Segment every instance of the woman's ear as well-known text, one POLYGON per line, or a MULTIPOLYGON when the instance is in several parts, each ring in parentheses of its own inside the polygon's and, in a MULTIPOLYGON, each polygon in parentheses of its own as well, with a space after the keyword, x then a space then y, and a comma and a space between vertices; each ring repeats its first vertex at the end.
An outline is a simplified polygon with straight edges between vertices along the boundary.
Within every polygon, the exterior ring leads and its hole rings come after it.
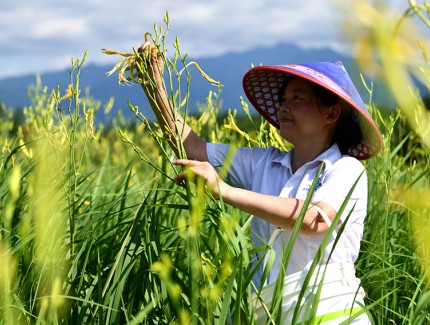
POLYGON ((339 119, 341 112, 341 106, 338 104, 336 104, 329 107, 328 107, 327 111, 326 120, 328 124, 334 123, 335 122, 339 119))

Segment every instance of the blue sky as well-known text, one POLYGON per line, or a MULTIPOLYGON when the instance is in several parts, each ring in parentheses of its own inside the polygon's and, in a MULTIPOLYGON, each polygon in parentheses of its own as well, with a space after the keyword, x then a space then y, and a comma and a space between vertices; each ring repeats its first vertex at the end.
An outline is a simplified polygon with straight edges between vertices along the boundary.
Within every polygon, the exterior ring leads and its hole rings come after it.
POLYGON ((57 70, 69 67, 72 58, 82 57, 86 49, 89 53, 86 63, 108 64, 118 61, 118 57, 109 57, 101 53, 101 48, 109 48, 127 52, 141 44, 145 31, 153 31, 154 23, 162 24, 165 13, 169 11, 171 19, 171 28, 169 35, 180 39, 182 52, 194 57, 218 56, 224 53, 242 51, 260 46, 269 46, 283 42, 291 43, 304 47, 328 47, 345 50, 347 46, 338 35, 339 21, 329 0, 210 0, 36 0, 0 0, 0 78, 57 70))

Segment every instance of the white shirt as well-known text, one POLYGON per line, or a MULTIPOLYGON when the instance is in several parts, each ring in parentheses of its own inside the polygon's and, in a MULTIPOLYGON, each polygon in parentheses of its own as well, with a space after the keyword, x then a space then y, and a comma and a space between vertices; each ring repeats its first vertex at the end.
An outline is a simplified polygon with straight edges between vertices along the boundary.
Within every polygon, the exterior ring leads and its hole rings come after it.
MULTIPOLYGON (((363 165, 355 158, 346 155, 342 156, 337 145, 336 143, 332 147, 312 161, 302 166, 293 175, 291 165, 291 152, 284 152, 274 147, 264 148, 240 148, 235 150, 229 171, 227 180, 231 185, 264 194, 305 200, 308 192, 322 162, 324 166, 310 203, 325 202, 338 211, 357 179, 359 180, 341 217, 342 223, 351 214, 331 257, 330 263, 340 262, 353 264, 358 257, 367 207, 367 177, 363 165)), ((297 239, 286 272, 286 276, 306 269, 310 266, 325 234, 313 235, 306 235, 300 234, 297 239)), ((277 227, 260 218, 252 219, 253 241, 256 246, 267 245, 273 232, 277 227)), ((291 231, 285 230, 280 233, 273 244, 273 248, 276 253, 276 259, 266 283, 274 282, 278 275, 282 250, 288 243, 291 235, 291 231)), ((207 150, 209 161, 215 168, 219 169, 223 166, 231 148, 225 144, 217 144, 207 143, 207 150)), ((327 263, 327 255, 332 249, 334 240, 332 237, 330 243, 327 247, 323 262, 327 263)), ((264 268, 260 267, 253 281, 258 285, 264 268)))

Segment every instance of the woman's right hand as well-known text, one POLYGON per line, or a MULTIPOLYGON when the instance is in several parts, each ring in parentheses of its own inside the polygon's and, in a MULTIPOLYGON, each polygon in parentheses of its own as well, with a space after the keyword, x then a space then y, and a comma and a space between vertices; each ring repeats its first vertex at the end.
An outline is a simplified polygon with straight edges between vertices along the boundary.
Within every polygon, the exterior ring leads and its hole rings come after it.
MULTIPOLYGON (((154 90, 153 88, 155 85, 158 89, 162 89, 163 74, 164 66, 164 62, 162 54, 160 54, 156 47, 149 41, 145 41, 138 49, 138 53, 143 53, 147 55, 147 70, 148 76, 151 80, 143 80, 142 84, 141 84, 144 90, 154 90)), ((147 76, 142 76, 143 79, 147 76)))

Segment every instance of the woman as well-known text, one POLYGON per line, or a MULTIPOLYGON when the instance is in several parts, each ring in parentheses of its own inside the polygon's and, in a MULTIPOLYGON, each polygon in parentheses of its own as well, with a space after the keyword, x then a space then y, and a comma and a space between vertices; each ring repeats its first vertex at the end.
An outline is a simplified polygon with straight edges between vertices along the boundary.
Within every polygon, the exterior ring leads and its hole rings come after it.
MULTIPOLYGON (((288 153, 275 148, 243 148, 237 149, 229 171, 229 184, 219 177, 215 168, 223 165, 229 151, 229 145, 207 143, 191 130, 180 116, 170 117, 168 100, 162 86, 162 62, 150 42, 145 42, 138 51, 150 53, 149 75, 152 81, 141 84, 159 121, 174 150, 179 150, 171 130, 180 130, 181 138, 188 159, 175 160, 174 164, 186 167, 206 182, 206 186, 216 198, 222 197, 223 201, 256 217, 252 220, 253 240, 257 247, 270 242, 276 254, 276 259, 267 278, 262 280, 263 266, 258 271, 254 280, 258 288, 261 280, 266 287, 261 294, 266 303, 270 303, 271 290, 279 272, 282 249, 289 241, 291 232, 302 209, 306 211, 286 272, 286 279, 293 279, 293 287, 301 283, 314 258, 321 241, 355 183, 355 188, 340 219, 337 229, 349 218, 336 246, 328 259, 334 243, 333 238, 327 247, 321 265, 329 264, 328 272, 343 284, 331 284, 329 289, 322 292, 321 298, 336 286, 342 294, 326 302, 320 302, 317 313, 320 321, 338 323, 357 311, 357 301, 363 305, 362 290, 355 275, 354 263, 358 255, 367 204, 367 178, 363 167, 358 159, 368 159, 377 154, 381 146, 381 136, 342 64, 338 62, 325 62, 297 65, 266 66, 253 68, 244 75, 243 84, 247 97, 260 114, 279 129, 280 135, 295 147, 288 153), (309 207, 304 207, 305 200, 321 165, 323 165, 309 207), (345 299, 343 283, 352 298, 345 299)), ((293 298, 284 298, 283 319, 285 324, 291 323, 293 298)), ((369 324, 368 317, 364 314, 355 319, 355 323, 369 324)), ((261 308, 257 308, 258 322, 264 320, 265 316, 261 308)), ((182 172, 175 177, 178 183, 186 179, 186 173, 182 172)))

